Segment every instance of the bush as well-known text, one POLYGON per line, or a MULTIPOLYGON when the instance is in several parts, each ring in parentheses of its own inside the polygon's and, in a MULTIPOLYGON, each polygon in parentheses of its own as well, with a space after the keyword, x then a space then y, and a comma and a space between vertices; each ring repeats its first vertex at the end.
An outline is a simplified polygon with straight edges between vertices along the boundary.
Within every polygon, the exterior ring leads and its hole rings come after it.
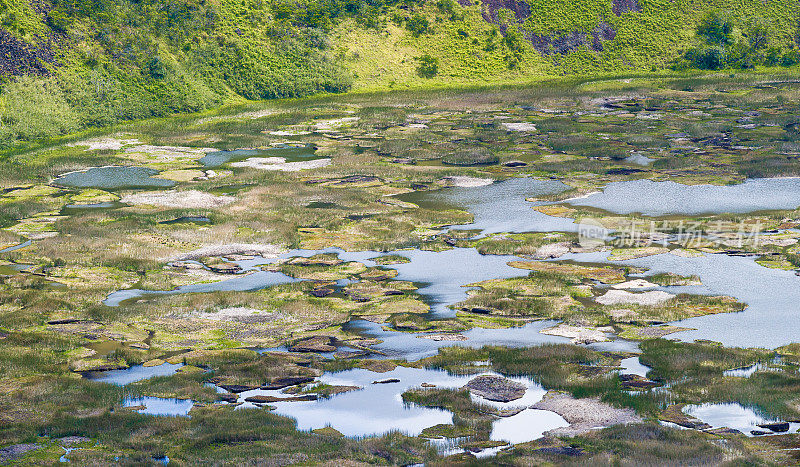
POLYGON ((421 77, 430 79, 434 77, 438 74, 438 59, 428 54, 418 57, 419 64, 417 68, 417 74, 421 77))
POLYGON ((783 54, 780 60, 780 65, 786 67, 794 66, 800 62, 800 50, 792 49, 783 54))
POLYGON ((726 45, 730 43, 733 30, 733 24, 730 18, 716 11, 707 14, 701 21, 697 29, 697 33, 702 37, 710 44, 721 46, 726 45))
POLYGON ((406 21, 406 27, 414 36, 418 36, 428 32, 430 25, 428 19, 416 12, 406 21))
POLYGON ((687 52, 686 56, 687 60, 694 64, 695 68, 714 70, 723 68, 725 65, 725 56, 723 50, 718 47, 710 47, 703 50, 691 49, 687 52))

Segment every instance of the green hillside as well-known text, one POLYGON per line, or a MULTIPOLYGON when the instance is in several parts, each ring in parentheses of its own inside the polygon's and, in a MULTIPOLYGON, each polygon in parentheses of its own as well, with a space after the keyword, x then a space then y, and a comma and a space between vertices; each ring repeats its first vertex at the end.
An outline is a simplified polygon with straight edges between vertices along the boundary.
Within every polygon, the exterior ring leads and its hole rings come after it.
POLYGON ((126 120, 201 110, 245 99, 266 99, 359 89, 385 89, 421 86, 526 81, 540 77, 658 71, 664 69, 791 66, 800 58, 797 48, 800 3, 775 0, 459 0, 402 1, 381 0, 0 0, 0 146, 9 147, 21 141, 49 137, 126 120))

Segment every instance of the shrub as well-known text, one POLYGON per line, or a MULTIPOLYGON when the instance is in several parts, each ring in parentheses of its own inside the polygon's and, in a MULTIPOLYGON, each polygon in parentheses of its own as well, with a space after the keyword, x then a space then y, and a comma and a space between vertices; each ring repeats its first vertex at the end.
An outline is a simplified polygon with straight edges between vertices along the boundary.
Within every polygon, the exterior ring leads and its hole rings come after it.
POLYGON ((725 56, 723 50, 718 47, 710 47, 703 50, 691 49, 686 53, 686 59, 693 63, 695 67, 702 69, 707 69, 714 70, 723 68, 725 65, 725 56))
POLYGON ((409 17, 406 22, 406 27, 414 36, 418 36, 428 32, 430 25, 428 19, 416 12, 409 17))
POLYGON ((729 44, 732 40, 733 24, 729 17, 719 12, 715 11, 707 14, 701 21, 697 29, 697 33, 702 37, 710 44, 721 46, 729 44))
POLYGON ((417 68, 417 74, 421 77, 429 79, 435 77, 438 73, 438 59, 428 54, 418 57, 419 64, 417 68))

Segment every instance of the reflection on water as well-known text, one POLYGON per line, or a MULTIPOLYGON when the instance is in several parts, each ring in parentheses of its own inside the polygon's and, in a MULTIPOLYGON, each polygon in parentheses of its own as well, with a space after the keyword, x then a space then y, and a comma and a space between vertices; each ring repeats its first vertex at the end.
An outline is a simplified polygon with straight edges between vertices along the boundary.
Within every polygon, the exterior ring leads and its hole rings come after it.
MULTIPOLYGON (((690 288, 695 293, 731 296, 749 305, 743 312, 716 314, 687 319, 672 324, 697 330, 681 332, 669 336, 683 340, 707 339, 720 342, 727 346, 774 348, 797 341, 797 331, 800 327, 800 279, 794 272, 762 267, 756 263, 754 257, 742 257, 719 254, 709 254, 696 258, 685 258, 670 254, 663 254, 633 260, 614 263, 648 268, 650 273, 670 272, 685 276, 698 275, 704 286, 690 288)), ((582 262, 603 262, 609 253, 569 254, 562 258, 582 262)), ((683 292, 688 288, 680 288, 683 292)))
POLYGON ((620 365, 621 368, 620 373, 623 374, 629 374, 647 377, 647 374, 651 368, 645 365, 641 364, 638 356, 634 356, 636 357, 631 357, 621 360, 620 365))
POLYGON ((108 166, 106 167, 96 167, 81 171, 65 174, 55 179, 53 183, 64 186, 80 188, 88 188, 111 189, 135 188, 171 187, 177 184, 173 181, 164 179, 152 178, 158 171, 150 168, 129 166, 108 166))
POLYGON ((398 199, 416 204, 427 209, 462 209, 474 214, 474 223, 459 225, 457 229, 481 229, 484 235, 503 232, 522 232, 577 231, 577 225, 570 219, 548 216, 530 208, 546 203, 527 202, 525 198, 556 194, 568 190, 569 186, 554 180, 540 180, 529 178, 514 178, 480 187, 454 187, 433 191, 422 191, 399 195, 398 199))
POLYGON ((112 293, 103 301, 103 305, 115 307, 128 300, 152 298, 156 296, 189 293, 205 293, 219 291, 255 291, 270 286, 293 282, 297 280, 280 273, 264 271, 259 271, 212 283, 191 284, 168 291, 150 291, 138 289, 124 289, 112 293))
POLYGON ((26 247, 31 245, 33 241, 29 240, 26 240, 26 241, 19 244, 8 247, 1 249, 0 248, 0 253, 6 253, 15 251, 26 247))
POLYGON ((143 380, 158 376, 170 376, 176 373, 179 368, 184 364, 176 364, 164 363, 160 365, 147 367, 140 365, 135 365, 125 369, 95 372, 89 372, 84 376, 94 381, 123 386, 134 382, 143 380))
POLYGON ((589 206, 620 214, 641 213, 648 216, 658 216, 670 214, 682 214, 689 215, 719 213, 743 213, 763 210, 794 209, 800 206, 800 178, 770 178, 766 179, 750 179, 741 184, 725 186, 703 185, 684 185, 669 181, 661 182, 643 180, 609 183, 602 192, 566 201, 578 206, 589 206))
POLYGON ((553 326, 558 322, 549 320, 532 322, 524 326, 504 329, 474 328, 460 333, 467 339, 463 341, 434 340, 425 338, 425 334, 413 333, 406 333, 383 329, 383 326, 364 320, 353 320, 343 326, 343 330, 364 336, 382 339, 381 343, 370 347, 385 353, 389 358, 401 358, 410 361, 414 361, 434 355, 443 347, 456 346, 479 348, 486 345, 499 345, 511 347, 523 347, 539 345, 547 343, 570 343, 569 339, 563 337, 540 334, 540 330, 553 326))
MULTIPOLYGON (((378 373, 362 369, 356 369, 335 373, 327 373, 319 378, 319 383, 340 386, 355 386, 361 389, 314 401, 284 402, 269 402, 270 406, 276 407, 275 413, 296 419, 298 430, 308 430, 330 426, 347 436, 360 436, 379 435, 395 430, 412 435, 419 435, 423 429, 439 424, 450 424, 453 420, 451 412, 403 403, 401 395, 407 390, 420 387, 423 383, 432 384, 439 388, 461 388, 477 375, 457 376, 438 370, 398 367, 390 372, 378 373), (372 384, 377 380, 399 379, 398 383, 372 384)), ((539 402, 546 391, 538 384, 528 378, 514 378, 529 387, 522 399, 505 404, 503 407, 522 407, 539 402)), ((525 430, 531 434, 539 433, 556 427, 552 412, 538 411, 538 415, 527 418, 525 430)), ((240 401, 256 395, 268 395, 278 397, 289 397, 281 391, 258 389, 239 394, 240 401)), ((236 409, 256 407, 251 403, 245 402, 236 409)), ((478 398, 476 402, 495 405, 489 401, 478 398)))
POLYGON ((502 418, 494 422, 490 436, 490 439, 496 441, 507 441, 513 444, 525 443, 542 437, 546 431, 557 428, 569 426, 569 423, 561 416, 553 412, 529 408, 517 414, 509 417, 502 418))
MULTIPOLYGON (((765 418, 757 414, 754 410, 742 406, 736 403, 728 403, 716 404, 706 403, 708 404, 686 406, 684 410, 687 414, 696 418, 710 425, 715 428, 725 427, 738 430, 751 437, 751 431, 755 430, 769 433, 771 430, 758 427, 757 425, 761 424, 778 422, 779 420, 765 418)), ((796 433, 800 428, 800 423, 790 423, 789 433, 796 433)))
POLYGON ((168 398, 146 397, 139 397, 137 398, 128 398, 123 401, 123 407, 135 407, 144 406, 144 408, 137 413, 156 416, 176 416, 187 417, 195 402, 189 400, 168 398))
POLYGON ((237 161, 253 157, 281 157, 286 159, 286 162, 294 162, 318 158, 315 154, 315 149, 311 146, 284 146, 280 147, 261 149, 240 149, 225 151, 218 151, 210 152, 198 161, 203 165, 208 168, 218 167, 228 163, 237 161))

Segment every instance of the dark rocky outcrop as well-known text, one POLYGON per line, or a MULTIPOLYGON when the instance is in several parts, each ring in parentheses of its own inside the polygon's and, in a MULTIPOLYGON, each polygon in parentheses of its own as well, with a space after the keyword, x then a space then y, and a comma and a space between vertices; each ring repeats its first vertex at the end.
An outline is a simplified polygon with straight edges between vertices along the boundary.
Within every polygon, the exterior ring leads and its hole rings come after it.
POLYGON ((55 64, 55 59, 51 49, 48 45, 43 45, 38 47, 16 38, 4 29, 0 29, 0 76, 11 76, 28 75, 45 76, 50 74, 46 64, 55 64))
POLYGON ((560 35, 545 35, 531 34, 526 36, 536 50, 543 55, 559 54, 564 55, 576 49, 585 44, 586 40, 586 34, 581 31, 574 31, 560 35))
MULTIPOLYGON (((510 10, 516 18, 517 22, 522 23, 530 16, 530 7, 528 3, 524 1, 512 0, 483 0, 483 2, 481 14, 485 21, 499 25, 502 32, 505 32, 505 25, 501 24, 499 16, 499 10, 504 9, 510 10)), ((463 1, 469 2, 469 0, 459 0, 463 1)))
POLYGON ((615 39, 617 32, 609 23, 602 21, 591 31, 592 42, 591 46, 594 51, 603 51, 604 49, 603 42, 615 39))
POLYGON ((624 13, 630 11, 637 12, 641 12, 641 7, 639 4, 638 0, 612 0, 612 11, 616 16, 620 16, 624 13))
POLYGON ((526 386, 518 382, 498 376, 486 375, 482 375, 472 379, 465 387, 472 393, 489 401, 508 402, 521 398, 525 394, 526 386))

